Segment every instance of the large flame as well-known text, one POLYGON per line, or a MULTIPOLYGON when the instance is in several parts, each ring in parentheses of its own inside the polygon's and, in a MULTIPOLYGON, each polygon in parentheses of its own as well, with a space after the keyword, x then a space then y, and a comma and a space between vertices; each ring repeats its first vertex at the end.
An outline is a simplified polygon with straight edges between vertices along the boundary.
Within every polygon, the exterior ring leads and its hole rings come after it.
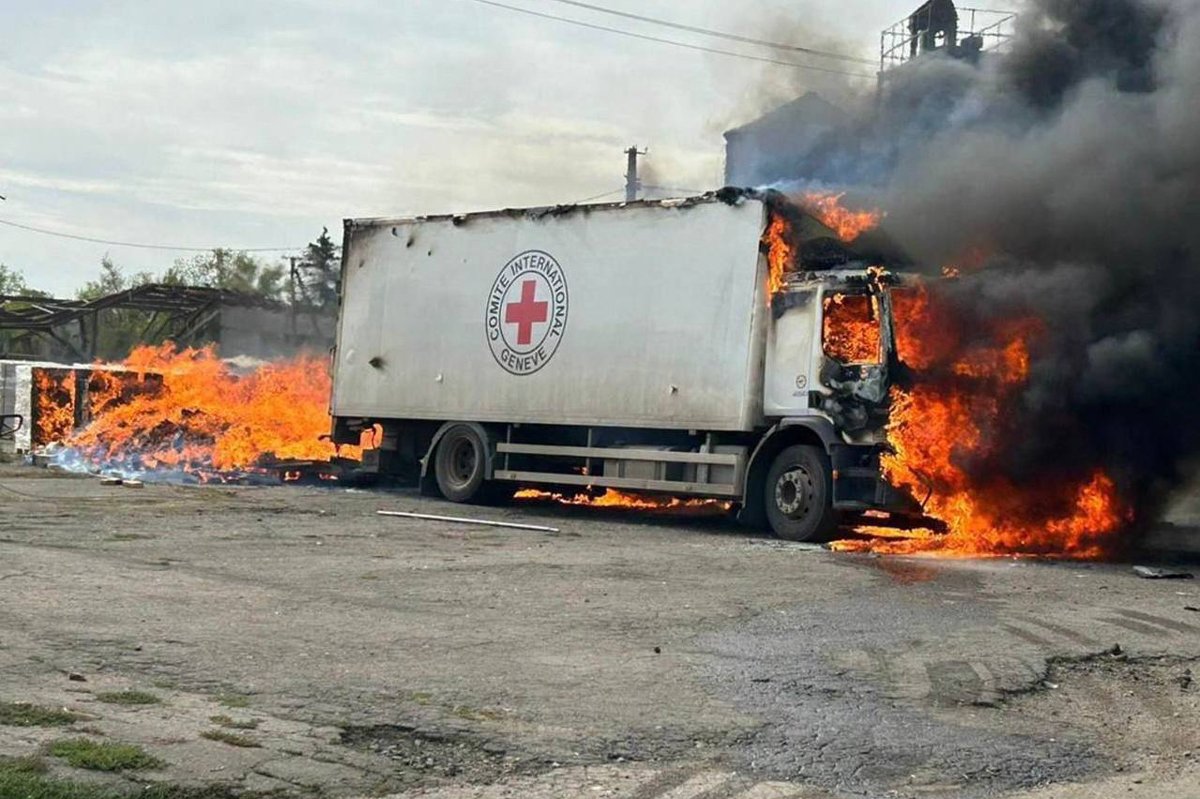
POLYGON ((768 224, 763 234, 762 243, 766 253, 768 266, 767 297, 772 298, 784 289, 787 272, 794 270, 795 258, 795 248, 792 242, 792 234, 788 221, 780 214, 771 212, 768 224))
POLYGON ((33 369, 32 375, 35 392, 35 414, 34 443, 39 445, 60 441, 70 434, 75 424, 76 381, 74 372, 67 370, 54 370, 38 367, 33 369))
MULTIPOLYGON (((146 470, 168 468, 207 474, 252 469, 272 461, 288 459, 327 460, 336 454, 334 446, 322 438, 329 430, 328 406, 331 383, 326 362, 308 355, 261 366, 248 375, 236 375, 211 347, 178 351, 170 342, 160 347, 139 347, 121 364, 129 373, 93 371, 90 384, 91 423, 64 441, 95 465, 123 464, 146 470)), ((343 455, 358 456, 356 448, 343 448, 343 455)))
POLYGON ((1040 476, 1036 483, 1017 485, 985 465, 1020 435, 1006 412, 1029 377, 1030 353, 1045 330, 1039 319, 1020 318, 988 323, 960 321, 925 288, 893 294, 898 355, 916 373, 908 387, 894 387, 887 435, 892 451, 881 459, 885 478, 923 503, 926 514, 945 523, 949 533, 939 537, 923 531, 902 540, 878 538, 876 529, 861 530, 874 540, 837 542, 834 548, 894 552, 932 552, 967 555, 1038 554, 1086 559, 1104 556, 1131 516, 1120 500, 1113 480, 1101 470, 1040 476), (972 330, 969 341, 961 331, 972 330))
POLYGON ((825 225, 834 231, 840 240, 847 243, 853 242, 864 233, 878 227, 883 215, 881 211, 874 209, 852 210, 845 207, 841 202, 846 193, 818 192, 808 192, 802 196, 802 206, 825 225))
POLYGON ((825 352, 837 361, 848 364, 874 364, 880 361, 882 345, 880 332, 878 299, 874 296, 837 293, 828 295, 824 299, 823 338, 825 352))
MULTIPOLYGON (((865 232, 878 226, 883 214, 877 210, 851 210, 841 204, 844 194, 810 192, 795 199, 796 206, 828 227, 845 243, 851 243, 865 232)), ((786 280, 786 273, 797 270, 797 261, 799 238, 788 215, 776 208, 770 211, 768 223, 761 239, 762 247, 767 256, 768 268, 767 295, 772 298, 783 290, 786 280)))

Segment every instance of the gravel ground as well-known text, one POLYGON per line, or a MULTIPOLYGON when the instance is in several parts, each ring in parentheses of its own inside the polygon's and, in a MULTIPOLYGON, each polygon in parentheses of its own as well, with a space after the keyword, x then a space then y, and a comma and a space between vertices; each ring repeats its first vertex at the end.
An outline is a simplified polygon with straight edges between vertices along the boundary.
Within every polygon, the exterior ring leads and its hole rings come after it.
MULTIPOLYGON (((759 797, 1193 797, 1200 780, 1200 687, 1192 685, 1200 639, 1200 591, 1192 581, 1139 580, 1126 564, 1060 564, 1034 561, 901 559, 839 554, 747 534, 719 515, 630 512, 539 504, 463 509, 407 492, 283 487, 104 487, 96 480, 8 465, 0 476, 0 700, 67 707, 81 717, 67 728, 0 726, 0 755, 36 754, 55 738, 84 736, 140 744, 167 764, 135 779, 336 796, 533 797, 620 796, 635 799, 755 799, 759 797), (555 534, 377 517, 377 509, 448 513, 551 525, 555 534), (99 695, 128 688, 150 692, 162 701, 146 705, 112 705, 99 695), (217 730, 235 734, 239 744, 203 737, 217 730)), ((1196 521, 1196 502, 1181 504, 1150 557, 1180 562, 1196 521)), ((49 755, 54 774, 80 776, 49 755)))

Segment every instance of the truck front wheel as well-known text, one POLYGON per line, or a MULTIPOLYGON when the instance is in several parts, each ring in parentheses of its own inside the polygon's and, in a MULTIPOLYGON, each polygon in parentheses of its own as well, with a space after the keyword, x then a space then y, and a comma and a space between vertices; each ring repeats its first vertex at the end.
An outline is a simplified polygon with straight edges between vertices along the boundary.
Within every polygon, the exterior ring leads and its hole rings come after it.
POLYGON ((486 454, 485 444, 475 430, 466 425, 456 425, 445 432, 437 446, 434 458, 434 470, 438 487, 445 498, 454 502, 464 503, 479 499, 485 482, 486 454))
POLYGON ((777 455, 767 475, 764 500, 768 522, 775 533, 782 539, 793 541, 827 540, 836 531, 836 516, 831 503, 831 475, 827 457, 820 449, 808 445, 796 445, 785 449, 777 455))

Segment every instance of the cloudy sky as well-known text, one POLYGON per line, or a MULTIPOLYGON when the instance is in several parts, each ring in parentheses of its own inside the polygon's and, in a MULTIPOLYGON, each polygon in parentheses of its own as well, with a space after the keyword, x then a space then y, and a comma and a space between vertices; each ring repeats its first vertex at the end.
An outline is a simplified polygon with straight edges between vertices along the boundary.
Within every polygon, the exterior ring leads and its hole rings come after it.
MULTIPOLYGON (((339 239, 341 218, 470 210, 576 201, 621 188, 626 146, 646 145, 653 183, 700 190, 721 185, 723 131, 808 88, 838 93, 844 78, 637 40, 464 0, 201 0, 185 3, 163 0, 41 0, 37 3, 0 2, 0 28, 8 32, 0 52, 0 173, 0 220, 94 238, 169 245, 248 248, 301 247, 327 225, 339 239)), ((592 0, 597 5, 750 36, 875 57, 880 29, 909 12, 914 0, 592 0)), ((185 253, 70 241, 0 225, 0 262, 23 272, 29 284, 68 296, 96 272, 105 253, 129 271, 161 271, 185 253)), ((591 12, 552 0, 505 0, 508 5, 694 44, 839 68, 858 66, 780 53, 591 12)))

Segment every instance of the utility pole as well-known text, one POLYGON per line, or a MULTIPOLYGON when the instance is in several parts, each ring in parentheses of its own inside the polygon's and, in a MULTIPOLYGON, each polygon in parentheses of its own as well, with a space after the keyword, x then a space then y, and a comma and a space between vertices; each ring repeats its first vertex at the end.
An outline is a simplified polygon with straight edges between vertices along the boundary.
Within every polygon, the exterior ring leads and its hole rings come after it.
POLYGON ((289 260, 290 264, 289 279, 289 296, 290 333, 294 344, 297 332, 296 316, 297 312, 297 287, 298 277, 297 262, 298 258, 290 255, 289 260))
POLYGON ((626 184, 625 188, 626 194, 626 202, 632 202, 638 199, 638 195, 641 188, 641 182, 638 176, 638 157, 648 153, 648 149, 639 150, 635 144, 625 151, 627 158, 627 163, 626 184))

